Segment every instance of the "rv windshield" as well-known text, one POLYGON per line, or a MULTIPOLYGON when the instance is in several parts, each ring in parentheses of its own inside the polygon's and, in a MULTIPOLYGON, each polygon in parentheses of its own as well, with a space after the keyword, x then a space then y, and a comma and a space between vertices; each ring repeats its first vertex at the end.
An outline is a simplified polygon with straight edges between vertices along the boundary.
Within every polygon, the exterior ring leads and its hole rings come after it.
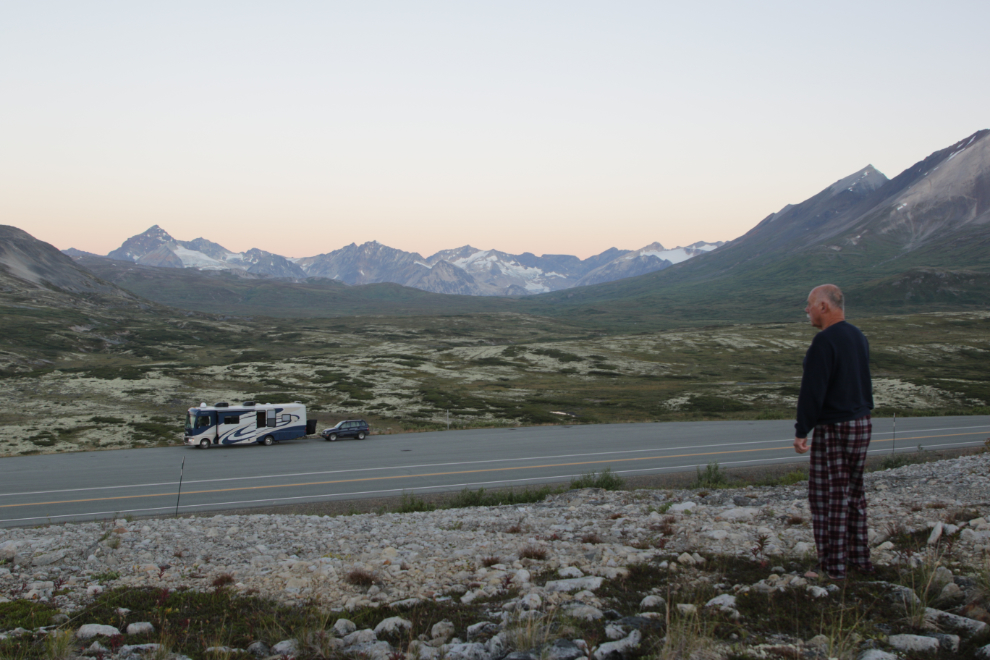
POLYGON ((197 414, 193 412, 188 412, 185 427, 188 432, 194 429, 208 427, 212 425, 211 414, 197 414))

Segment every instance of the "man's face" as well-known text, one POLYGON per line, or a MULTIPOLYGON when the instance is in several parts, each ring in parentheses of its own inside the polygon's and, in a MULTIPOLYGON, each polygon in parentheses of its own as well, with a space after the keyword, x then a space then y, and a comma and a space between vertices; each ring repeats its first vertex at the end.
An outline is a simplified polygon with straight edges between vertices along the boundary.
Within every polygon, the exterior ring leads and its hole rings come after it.
POLYGON ((822 320, 823 306, 818 296, 817 297, 813 292, 808 299, 805 311, 812 326, 816 328, 822 328, 822 320))

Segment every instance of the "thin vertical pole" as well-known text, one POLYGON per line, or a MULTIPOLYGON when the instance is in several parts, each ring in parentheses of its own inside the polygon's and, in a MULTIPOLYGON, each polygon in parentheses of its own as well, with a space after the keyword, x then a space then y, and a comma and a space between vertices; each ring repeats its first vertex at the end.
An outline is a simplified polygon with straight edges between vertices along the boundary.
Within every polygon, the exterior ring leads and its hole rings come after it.
POLYGON ((178 489, 177 500, 175 512, 175 517, 179 516, 178 515, 179 503, 181 496, 181 489, 184 471, 184 467, 185 457, 183 457, 182 463, 180 469, 180 479, 178 489))
POLYGON ((447 426, 447 430, 449 430, 450 426, 449 413, 449 409, 447 409, 446 412, 446 418, 447 426))
POLYGON ((893 432, 892 451, 892 455, 896 449, 896 413, 894 413, 893 418, 893 432))

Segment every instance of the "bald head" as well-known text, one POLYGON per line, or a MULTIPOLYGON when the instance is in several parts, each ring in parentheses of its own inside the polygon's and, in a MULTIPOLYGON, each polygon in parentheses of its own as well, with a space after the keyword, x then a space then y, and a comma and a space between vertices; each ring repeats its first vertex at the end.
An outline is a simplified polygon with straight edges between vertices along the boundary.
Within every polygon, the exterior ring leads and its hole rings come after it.
POLYGON ((824 329, 836 323, 844 320, 844 298, 842 292, 836 285, 826 284, 815 288, 809 293, 807 306, 805 310, 812 325, 817 328, 824 329))
POLYGON ((824 284, 813 289, 809 295, 809 301, 824 302, 828 304, 833 310, 844 311, 844 297, 840 288, 832 284, 824 284))

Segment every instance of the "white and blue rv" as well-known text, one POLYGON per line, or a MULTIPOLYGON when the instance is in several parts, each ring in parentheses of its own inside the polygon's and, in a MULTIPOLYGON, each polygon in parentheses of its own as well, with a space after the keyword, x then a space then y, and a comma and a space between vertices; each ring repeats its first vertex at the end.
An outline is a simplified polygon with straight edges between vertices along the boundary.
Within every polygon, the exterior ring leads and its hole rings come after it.
POLYGON ((221 402, 209 407, 204 403, 197 407, 188 409, 185 427, 184 444, 205 449, 214 446, 257 443, 269 446, 275 442, 300 438, 316 432, 316 420, 307 420, 305 405, 298 402, 274 404, 268 403, 262 404, 249 401, 239 405, 221 402))

